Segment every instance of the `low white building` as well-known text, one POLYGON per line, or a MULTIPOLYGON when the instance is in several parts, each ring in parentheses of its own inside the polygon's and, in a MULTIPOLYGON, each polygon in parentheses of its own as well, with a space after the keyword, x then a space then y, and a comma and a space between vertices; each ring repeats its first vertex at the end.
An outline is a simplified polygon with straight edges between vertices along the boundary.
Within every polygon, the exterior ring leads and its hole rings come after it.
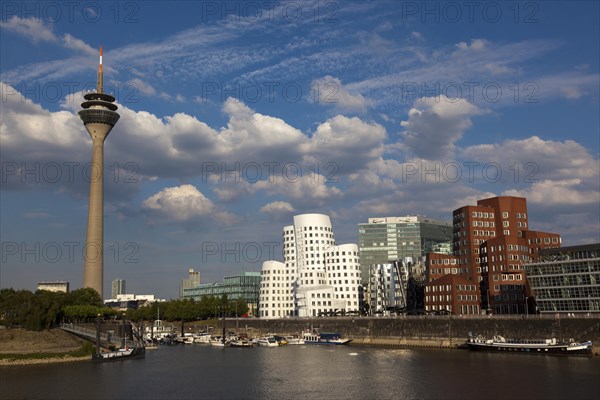
POLYGON ((357 244, 349 244, 336 246, 333 231, 329 217, 321 214, 302 214, 294 217, 294 225, 283 227, 283 253, 284 263, 271 260, 263 262, 261 277, 261 284, 259 302, 259 314, 260 318, 304 317, 334 314, 338 313, 355 312, 359 310, 360 267, 357 244))
POLYGON ((159 299, 155 298, 155 295, 124 294, 123 294, 119 294, 121 295, 117 295, 115 299, 110 299, 104 300, 104 304, 109 307, 123 311, 130 309, 135 309, 151 304, 155 302, 165 302, 165 299, 159 299))
POLYGON ((68 293, 69 291, 69 282, 59 281, 55 282, 39 282, 37 285, 37 290, 44 290, 54 292, 61 292, 68 293))

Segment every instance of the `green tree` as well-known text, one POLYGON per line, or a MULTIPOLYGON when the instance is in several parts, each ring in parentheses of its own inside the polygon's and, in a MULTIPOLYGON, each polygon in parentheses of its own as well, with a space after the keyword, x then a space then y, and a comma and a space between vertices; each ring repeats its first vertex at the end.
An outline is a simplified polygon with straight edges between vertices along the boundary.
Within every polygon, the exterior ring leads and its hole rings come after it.
POLYGON ((99 313, 100 308, 96 306, 83 304, 77 305, 68 305, 63 308, 65 318, 73 322, 88 322, 94 320, 99 313))
POLYGON ((37 326, 38 330, 45 329, 49 329, 59 323, 62 315, 62 307, 65 300, 65 293, 59 292, 54 292, 43 290, 37 290, 34 296, 34 302, 35 308, 31 311, 36 313, 35 319, 39 325, 37 326))
POLYGON ((67 305, 90 305, 99 307, 103 307, 103 302, 100 296, 96 290, 91 288, 81 288, 68 293, 65 303, 67 305))
POLYGON ((242 298, 237 298, 239 299, 232 300, 231 309, 234 310, 234 315, 236 316, 240 316, 246 314, 249 310, 247 302, 242 298))

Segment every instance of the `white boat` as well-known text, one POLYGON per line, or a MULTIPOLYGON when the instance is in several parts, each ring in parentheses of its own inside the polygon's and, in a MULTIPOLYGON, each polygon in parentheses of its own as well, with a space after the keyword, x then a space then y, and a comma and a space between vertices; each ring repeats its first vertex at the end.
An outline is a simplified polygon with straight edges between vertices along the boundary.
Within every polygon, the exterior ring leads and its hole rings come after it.
POLYGON ((119 350, 97 353, 93 354, 93 361, 96 362, 113 361, 131 358, 145 358, 145 347, 125 347, 127 348, 117 349, 119 350))
POLYGON ((231 347, 238 347, 247 348, 254 347, 254 343, 251 340, 247 339, 237 339, 230 342, 230 344, 231 347))
POLYGON ((521 340, 507 339, 501 336, 495 336, 491 339, 487 339, 481 336, 470 337, 466 344, 470 350, 500 352, 515 352, 527 354, 544 354, 577 355, 592 355, 592 341, 580 342, 576 342, 572 339, 564 341, 559 341, 555 338, 545 339, 525 339, 521 340))
POLYGON ((259 346, 268 347, 277 347, 280 345, 279 344, 276 339, 272 336, 266 336, 258 339, 258 344, 259 346))
POLYGON ((302 338, 306 344, 324 344, 341 345, 345 345, 351 342, 353 340, 349 339, 342 338, 340 334, 336 333, 320 333, 315 330, 309 330, 304 332, 302 338))
POLYGON ((210 344, 211 346, 220 347, 225 347, 227 342, 226 341, 222 336, 212 336, 210 339, 210 344))
POLYGON ((194 341, 194 343, 204 343, 206 344, 210 343, 211 336, 210 333, 201 332, 193 335, 194 341))
POLYGON ((158 319, 153 322, 151 326, 145 326, 145 338, 151 340, 155 338, 158 340, 162 339, 169 338, 175 333, 175 327, 171 324, 164 324, 162 320, 158 319))
POLYGON ((188 344, 193 344, 195 340, 191 333, 185 333, 184 336, 181 337, 180 335, 177 339, 177 340, 179 343, 188 344))
POLYGON ((305 344, 305 342, 303 338, 295 336, 291 335, 293 336, 286 336, 285 338, 287 342, 288 345, 301 345, 305 344))
POLYGON ((144 339, 143 342, 144 347, 148 350, 157 349, 158 347, 158 340, 144 339))

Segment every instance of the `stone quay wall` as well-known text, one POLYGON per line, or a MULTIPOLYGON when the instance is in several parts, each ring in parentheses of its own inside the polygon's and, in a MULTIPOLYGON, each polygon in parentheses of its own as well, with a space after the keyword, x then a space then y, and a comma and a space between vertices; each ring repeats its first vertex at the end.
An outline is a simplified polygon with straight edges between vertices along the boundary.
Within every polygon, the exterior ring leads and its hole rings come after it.
MULTIPOLYGON (((336 332, 352 340, 354 344, 393 346, 454 348, 465 343, 470 334, 491 337, 498 335, 513 339, 539 339, 550 338, 565 339, 572 338, 577 341, 590 340, 594 343, 594 354, 600 354, 600 318, 576 318, 504 317, 496 316, 484 317, 422 316, 382 318, 359 317, 299 318, 273 319, 229 319, 225 321, 226 331, 247 332, 249 336, 258 336, 272 333, 285 335, 298 334, 304 330, 314 328, 322 332, 336 332)), ((222 329, 222 321, 218 321, 215 329, 222 329)))

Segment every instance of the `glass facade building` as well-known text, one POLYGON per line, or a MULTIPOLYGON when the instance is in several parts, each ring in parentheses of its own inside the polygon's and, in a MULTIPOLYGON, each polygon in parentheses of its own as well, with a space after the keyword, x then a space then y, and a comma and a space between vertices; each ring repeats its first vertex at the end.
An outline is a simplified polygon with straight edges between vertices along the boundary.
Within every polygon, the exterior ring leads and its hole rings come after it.
POLYGON ((369 218, 368 223, 359 224, 359 242, 361 273, 364 285, 368 284, 370 266, 380 264, 388 264, 397 260, 405 260, 408 256, 414 262, 419 258, 442 247, 449 248, 452 241, 453 226, 450 222, 436 220, 420 216, 369 218))
POLYGON ((540 250, 539 257, 534 263, 524 264, 524 269, 530 286, 535 296, 539 313, 600 313, 600 243, 596 244, 575 246, 540 250))
POLYGON ((183 298, 191 298, 195 300, 199 300, 204 296, 211 296, 220 297, 225 293, 230 300, 242 298, 249 304, 250 309, 256 309, 258 303, 260 286, 261 274, 258 272, 245 272, 240 275, 225 277, 222 282, 200 284, 192 288, 183 289, 183 298))

